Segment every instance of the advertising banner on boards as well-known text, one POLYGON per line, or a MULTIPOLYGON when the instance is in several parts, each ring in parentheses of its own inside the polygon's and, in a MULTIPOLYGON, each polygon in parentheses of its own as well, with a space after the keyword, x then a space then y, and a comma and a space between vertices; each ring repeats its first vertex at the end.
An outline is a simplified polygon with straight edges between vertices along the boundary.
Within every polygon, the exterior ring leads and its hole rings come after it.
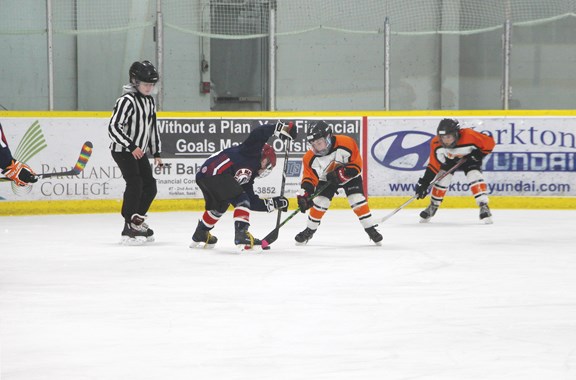
MULTIPOLYGON (((36 144, 35 154, 26 162, 38 173, 55 172, 68 170, 75 164, 79 151, 84 141, 91 141, 94 147, 92 155, 83 173, 74 177, 57 177, 43 180, 29 187, 19 188, 8 183, 0 183, 0 199, 13 200, 121 199, 124 189, 124 182, 120 172, 110 154, 110 141, 107 130, 108 118, 56 118, 3 118, 4 128, 14 155, 25 146, 36 144), (32 142, 30 136, 35 136, 32 142)), ((202 198, 201 192, 195 183, 195 175, 209 156, 219 151, 241 143, 255 127, 268 123, 275 123, 279 120, 256 119, 200 118, 182 118, 158 117, 158 123, 162 144, 162 157, 165 164, 162 168, 153 168, 158 187, 157 199, 177 199, 202 198)), ((293 119, 297 132, 297 137, 289 146, 285 195, 293 198, 299 189, 302 170, 302 157, 307 150, 306 135, 308 128, 319 118, 293 119)), ((279 195, 284 161, 284 144, 273 136, 269 142, 275 149, 277 156, 277 166, 268 177, 255 180, 254 191, 263 198, 279 195)), ((341 119, 322 118, 334 127, 334 133, 351 135, 361 144, 362 118, 341 119)))
MULTIPOLYGON (((55 177, 42 180, 32 186, 20 188, 9 182, 0 182, 0 200, 14 201, 45 200, 121 199, 124 189, 124 181, 109 152, 108 117, 2 117, 2 122, 9 146, 14 156, 26 155, 28 164, 39 173, 68 171, 75 163, 83 143, 90 140, 94 146, 93 153, 83 173, 74 177, 55 177)), ((471 128, 493 136, 496 142, 494 152, 485 159, 483 168, 490 195, 501 196, 576 197, 576 118, 568 116, 541 117, 527 116, 475 117, 463 116, 458 118, 463 128, 471 128)), ((414 185, 423 173, 428 160, 430 139, 434 136, 440 117, 407 117, 369 116, 364 127, 362 117, 326 117, 321 118, 332 125, 335 133, 349 135, 356 139, 361 150, 365 140, 367 154, 363 157, 367 169, 364 174, 369 196, 411 196, 414 192, 414 185)), ((275 123, 277 119, 254 118, 158 117, 158 127, 161 133, 164 168, 153 168, 158 185, 158 199, 198 199, 202 196, 195 183, 195 175, 206 158, 220 150, 241 143, 253 127, 266 123, 275 123)), ((288 155, 286 195, 293 198, 299 188, 302 171, 302 156, 307 151, 306 134, 308 128, 320 117, 293 119, 298 132, 296 140, 290 145, 288 155)), ((263 198, 279 194, 284 155, 282 143, 273 137, 270 141, 277 153, 278 163, 271 175, 255 182, 255 192, 263 198)), ((448 191, 453 195, 469 195, 468 183, 463 173, 457 172, 448 191)))
MULTIPOLYGON (((488 188, 489 194, 500 196, 576 196, 576 118, 562 117, 459 117, 462 128, 469 128, 493 136, 496 146, 492 154, 484 159, 483 170, 488 188)), ((397 196, 413 195, 416 183, 425 170, 430 152, 429 140, 435 135, 437 126, 441 118, 404 117, 400 118, 384 117, 370 117, 367 129, 369 145, 368 179, 370 195, 397 196)), ((469 185, 463 172, 456 172, 448 192, 453 195, 470 195, 469 185)))

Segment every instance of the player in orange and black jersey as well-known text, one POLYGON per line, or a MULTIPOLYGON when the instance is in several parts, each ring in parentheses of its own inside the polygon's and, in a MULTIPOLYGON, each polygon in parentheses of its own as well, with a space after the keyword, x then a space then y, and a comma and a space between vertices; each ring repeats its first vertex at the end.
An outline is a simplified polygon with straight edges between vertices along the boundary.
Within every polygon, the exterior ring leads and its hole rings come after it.
MULTIPOLYGON (((444 119, 439 122, 436 135, 430 142, 431 149, 429 163, 423 176, 419 180, 416 186, 416 199, 422 199, 426 197, 430 183, 440 171, 445 171, 453 167, 460 158, 466 157, 466 161, 456 170, 463 170, 469 183, 471 191, 480 209, 480 219, 487 224, 492 224, 491 214, 488 204, 487 186, 481 169, 483 158, 492 152, 495 146, 494 139, 490 136, 480 133, 468 128, 461 129, 458 121, 453 119, 444 119)), ((430 205, 420 213, 421 223, 428 222, 435 214, 442 201, 451 182, 453 174, 449 174, 432 186, 431 201, 430 205)))
POLYGON ((38 181, 38 178, 32 169, 28 165, 13 158, 6 139, 2 129, 2 125, 0 123, 0 172, 19 186, 25 186, 38 181))
POLYGON ((303 175, 300 192, 297 197, 299 207, 302 213, 309 209, 307 227, 295 237, 297 246, 305 244, 312 238, 329 207, 332 199, 338 189, 342 188, 345 192, 350 205, 360 222, 372 241, 381 246, 382 236, 376 229, 363 188, 363 182, 361 174, 362 166, 362 159, 357 144, 353 138, 343 135, 333 135, 331 126, 323 121, 319 121, 309 129, 307 137, 310 148, 303 157, 303 175), (324 189, 314 198, 310 200, 310 195, 320 189, 324 189))

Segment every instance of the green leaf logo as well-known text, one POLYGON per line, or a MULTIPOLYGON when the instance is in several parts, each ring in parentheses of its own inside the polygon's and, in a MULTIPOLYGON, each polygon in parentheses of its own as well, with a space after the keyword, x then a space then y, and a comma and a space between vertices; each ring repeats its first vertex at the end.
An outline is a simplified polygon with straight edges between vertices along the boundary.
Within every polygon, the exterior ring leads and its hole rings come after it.
MULTIPOLYGON (((37 120, 29 127, 19 144, 14 154, 13 153, 14 158, 21 162, 26 163, 33 157, 47 146, 40 124, 37 120)), ((12 191, 17 195, 24 195, 29 193, 32 189, 32 185, 24 187, 20 187, 12 183, 12 191)))

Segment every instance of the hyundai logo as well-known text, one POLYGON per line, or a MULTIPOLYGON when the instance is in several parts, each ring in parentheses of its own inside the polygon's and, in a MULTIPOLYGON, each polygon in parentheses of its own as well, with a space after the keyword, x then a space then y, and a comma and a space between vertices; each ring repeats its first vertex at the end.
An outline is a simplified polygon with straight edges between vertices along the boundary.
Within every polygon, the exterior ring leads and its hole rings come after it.
POLYGON ((416 131, 401 131, 386 135, 378 139, 372 146, 371 153, 373 158, 382 165, 388 168, 404 171, 419 171, 425 169, 426 167, 430 152, 430 140, 435 136, 429 133, 416 131))

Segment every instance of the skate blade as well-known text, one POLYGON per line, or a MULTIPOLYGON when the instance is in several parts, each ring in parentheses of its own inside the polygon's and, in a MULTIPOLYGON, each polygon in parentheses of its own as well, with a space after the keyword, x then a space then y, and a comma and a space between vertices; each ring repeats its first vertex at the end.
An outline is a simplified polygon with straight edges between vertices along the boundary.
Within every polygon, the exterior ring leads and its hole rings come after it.
POLYGON ((135 246, 144 245, 146 242, 146 238, 142 236, 134 237, 134 238, 127 236, 122 236, 121 242, 120 243, 121 245, 130 246, 135 246))
POLYGON ((189 247, 189 248, 196 249, 210 249, 214 248, 215 244, 208 244, 201 242, 196 242, 192 241, 192 242, 189 247))
POLYGON ((420 223, 429 223, 430 219, 429 217, 429 219, 421 218, 419 222, 420 223))
POLYGON ((307 245, 308 241, 307 239, 306 241, 302 242, 297 242, 296 240, 295 245, 298 246, 302 246, 307 245))
POLYGON ((493 224, 493 221, 491 217, 488 217, 483 219, 480 221, 484 224, 493 224))
POLYGON ((155 240, 154 236, 150 236, 146 237, 146 242, 155 242, 155 240))
POLYGON ((377 242, 373 241, 376 246, 382 246, 382 241, 377 242))

